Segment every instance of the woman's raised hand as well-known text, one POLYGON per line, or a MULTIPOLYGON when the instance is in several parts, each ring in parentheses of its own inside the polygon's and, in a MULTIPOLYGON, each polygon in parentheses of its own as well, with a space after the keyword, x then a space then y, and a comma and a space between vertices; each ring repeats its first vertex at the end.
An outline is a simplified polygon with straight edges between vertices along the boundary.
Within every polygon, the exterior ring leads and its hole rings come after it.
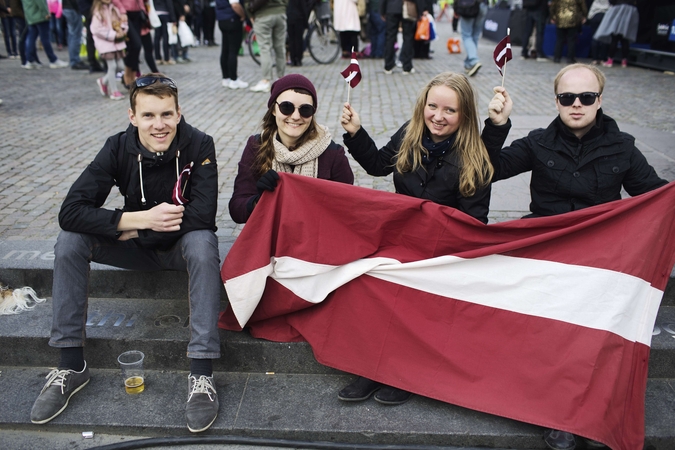
POLYGON ((341 123, 346 132, 348 132, 352 138, 361 127, 360 118, 356 112, 349 103, 345 103, 343 107, 341 119, 341 123))
POLYGON ((488 111, 489 117, 494 125, 502 125, 506 124, 511 113, 513 105, 513 103, 508 93, 504 87, 498 86, 492 90, 496 93, 489 104, 488 111))

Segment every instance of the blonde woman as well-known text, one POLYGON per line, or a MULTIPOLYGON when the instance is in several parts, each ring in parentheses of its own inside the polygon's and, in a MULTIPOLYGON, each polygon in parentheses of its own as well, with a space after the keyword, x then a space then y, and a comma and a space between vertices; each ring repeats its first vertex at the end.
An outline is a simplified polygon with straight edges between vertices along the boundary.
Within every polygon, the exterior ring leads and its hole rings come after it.
MULTIPOLYGON (((356 111, 347 102, 343 108, 341 123, 346 132, 344 136, 344 144, 355 159, 372 176, 385 176, 392 173, 397 193, 424 199, 455 208, 487 224, 493 169, 487 151, 501 148, 507 136, 509 127, 500 128, 498 133, 492 133, 489 142, 481 139, 475 94, 465 74, 446 72, 435 76, 424 88, 417 99, 411 120, 406 123, 391 137, 389 142, 379 150, 364 128, 356 111)), ((411 393, 364 378, 360 377, 337 394, 342 401, 364 401, 375 393, 375 400, 384 404, 395 405, 404 403, 411 397, 411 393)))

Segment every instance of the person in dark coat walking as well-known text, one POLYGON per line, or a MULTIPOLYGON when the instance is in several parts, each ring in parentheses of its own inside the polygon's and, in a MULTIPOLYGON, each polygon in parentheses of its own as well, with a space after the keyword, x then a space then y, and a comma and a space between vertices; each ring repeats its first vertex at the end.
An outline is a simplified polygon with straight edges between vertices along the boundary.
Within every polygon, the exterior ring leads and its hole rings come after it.
MULTIPOLYGON (((558 117, 545 129, 533 130, 528 136, 514 141, 509 147, 490 150, 490 159, 494 167, 493 181, 506 179, 524 172, 531 172, 531 214, 525 217, 550 216, 569 212, 621 199, 622 188, 631 196, 639 195, 666 185, 667 181, 659 177, 636 146, 634 137, 619 130, 615 121, 603 113, 601 106, 606 76, 594 65, 575 64, 563 68, 555 78, 554 87, 558 117)), ((510 126, 511 99, 504 87, 495 87, 496 94, 489 106, 489 118, 485 122, 484 134, 490 135, 510 126)), ((578 437, 566 431, 549 429, 544 432, 545 443, 553 450, 575 450, 578 437)), ((603 448, 602 444, 588 440, 592 448, 603 448)))
POLYGON ((302 60, 304 48, 303 35, 308 26, 308 19, 315 0, 289 0, 286 11, 287 17, 287 28, 289 44, 290 66, 302 66, 302 60))

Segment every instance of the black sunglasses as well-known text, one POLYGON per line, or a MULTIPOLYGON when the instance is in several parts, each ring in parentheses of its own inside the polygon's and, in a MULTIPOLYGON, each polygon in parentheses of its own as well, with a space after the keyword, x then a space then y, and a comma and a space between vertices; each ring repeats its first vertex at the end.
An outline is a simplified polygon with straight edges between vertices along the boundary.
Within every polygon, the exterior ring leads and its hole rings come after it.
POLYGON ((159 82, 168 86, 173 90, 177 91, 177 86, 172 78, 165 77, 147 76, 146 76, 135 79, 135 86, 138 88, 146 87, 151 85, 157 82, 159 82))
POLYGON ((287 116, 291 116, 295 112, 296 108, 298 109, 300 115, 304 118, 308 118, 312 117, 315 113, 315 109, 312 105, 308 104, 302 104, 301 106, 297 107, 290 101, 284 101, 280 103, 275 102, 278 106, 281 113, 287 116))
POLYGON ((600 93, 594 92, 584 92, 579 94, 569 93, 565 93, 557 94, 556 96, 560 104, 565 107, 568 107, 573 105, 578 97, 583 106, 589 106, 595 104, 596 98, 600 96, 600 93))

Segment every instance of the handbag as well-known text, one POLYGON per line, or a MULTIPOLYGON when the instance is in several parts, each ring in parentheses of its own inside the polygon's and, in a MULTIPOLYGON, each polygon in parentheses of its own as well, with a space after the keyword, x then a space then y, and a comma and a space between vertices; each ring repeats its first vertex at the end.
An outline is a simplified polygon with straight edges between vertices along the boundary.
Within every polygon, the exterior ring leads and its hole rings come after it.
POLYGON ((147 12, 145 4, 139 1, 138 0, 139 8, 139 14, 142 27, 148 28, 152 28, 147 12))
POLYGON ((417 21, 418 16, 417 7, 416 3, 413 1, 405 0, 403 1, 402 18, 405 20, 417 21))
POLYGON ((430 40, 430 24, 429 20, 425 15, 418 21, 414 38, 417 41, 426 41, 430 40))

